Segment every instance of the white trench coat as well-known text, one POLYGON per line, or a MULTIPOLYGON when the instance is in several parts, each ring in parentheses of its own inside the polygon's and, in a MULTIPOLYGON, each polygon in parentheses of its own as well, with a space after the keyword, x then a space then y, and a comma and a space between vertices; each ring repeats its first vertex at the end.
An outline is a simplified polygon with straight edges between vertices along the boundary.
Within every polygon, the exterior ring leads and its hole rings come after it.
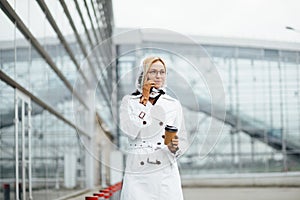
POLYGON ((181 105, 178 100, 164 94, 157 101, 153 106, 149 101, 145 106, 139 102, 141 95, 134 96, 129 94, 123 98, 120 109, 120 127, 122 131, 128 138, 129 143, 128 148, 125 173, 123 180, 123 186, 121 194, 121 200, 165 200, 169 199, 176 200, 183 200, 182 190, 180 177, 176 160, 186 149, 188 145, 187 136, 185 129, 181 105), (166 125, 176 126, 178 129, 177 135, 179 138, 179 149, 175 154, 171 153, 166 145, 164 145, 164 140, 162 137, 164 134, 164 129, 166 125))

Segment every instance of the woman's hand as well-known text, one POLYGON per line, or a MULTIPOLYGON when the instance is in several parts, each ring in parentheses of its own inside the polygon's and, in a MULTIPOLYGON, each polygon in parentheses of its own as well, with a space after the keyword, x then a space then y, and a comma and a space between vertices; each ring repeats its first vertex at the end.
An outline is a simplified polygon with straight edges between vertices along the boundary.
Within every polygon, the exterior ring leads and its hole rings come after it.
POLYGON ((168 145, 167 145, 170 151, 175 154, 177 150, 179 150, 178 144, 179 146, 179 140, 177 134, 171 141, 168 145))
POLYGON ((140 104, 141 103, 144 105, 146 105, 148 100, 149 100, 150 91, 152 87, 155 87, 155 82, 151 80, 148 80, 143 86, 142 96, 140 100, 140 104))

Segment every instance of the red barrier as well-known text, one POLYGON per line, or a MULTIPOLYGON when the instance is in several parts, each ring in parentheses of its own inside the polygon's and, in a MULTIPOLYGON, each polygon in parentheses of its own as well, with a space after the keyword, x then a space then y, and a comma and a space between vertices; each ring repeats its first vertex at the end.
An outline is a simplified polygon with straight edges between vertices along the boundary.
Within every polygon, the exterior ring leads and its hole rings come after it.
POLYGON ((105 194, 106 195, 107 193, 110 197, 112 195, 112 191, 108 188, 104 189, 102 189, 99 191, 105 194))
POLYGON ((113 199, 119 199, 119 190, 121 190, 122 186, 122 182, 120 182, 100 190, 100 193, 95 193, 93 194, 94 196, 85 197, 85 200, 93 200, 106 199, 110 199, 110 196, 113 199))
POLYGON ((104 193, 102 192, 98 193, 95 193, 92 195, 100 197, 104 197, 104 193))
POLYGON ((105 199, 109 199, 112 195, 109 193, 105 193, 104 196, 105 199))
POLYGON ((86 199, 84 200, 98 200, 98 197, 96 196, 89 196, 84 198, 86 199))

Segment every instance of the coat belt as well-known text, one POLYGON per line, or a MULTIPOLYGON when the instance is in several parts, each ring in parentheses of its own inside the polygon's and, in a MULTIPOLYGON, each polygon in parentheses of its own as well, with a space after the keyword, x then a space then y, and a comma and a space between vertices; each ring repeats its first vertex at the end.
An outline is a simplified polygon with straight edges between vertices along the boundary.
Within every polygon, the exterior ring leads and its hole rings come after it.
POLYGON ((153 148, 153 145, 149 143, 129 143, 129 149, 133 149, 148 148, 153 148))

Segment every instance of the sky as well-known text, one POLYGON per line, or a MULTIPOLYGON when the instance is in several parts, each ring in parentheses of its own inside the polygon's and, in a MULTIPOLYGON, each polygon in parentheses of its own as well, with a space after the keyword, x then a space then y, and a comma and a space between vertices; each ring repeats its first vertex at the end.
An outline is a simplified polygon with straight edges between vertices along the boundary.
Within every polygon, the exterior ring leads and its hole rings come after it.
POLYGON ((282 41, 295 42, 300 43, 300 0, 113 0, 114 23, 117 28, 127 27, 134 28, 161 28, 179 32, 183 34, 196 35, 245 38, 282 41), (292 31, 285 28, 287 26, 292 27, 299 31, 292 31))

